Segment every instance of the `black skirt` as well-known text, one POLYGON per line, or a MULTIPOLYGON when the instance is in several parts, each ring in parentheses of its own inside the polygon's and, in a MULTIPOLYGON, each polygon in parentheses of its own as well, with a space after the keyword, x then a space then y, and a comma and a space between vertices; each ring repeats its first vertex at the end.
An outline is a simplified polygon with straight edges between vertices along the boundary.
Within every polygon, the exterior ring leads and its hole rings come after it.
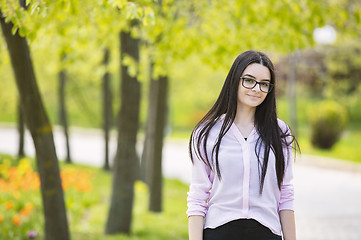
POLYGON ((239 219, 237 220, 231 221, 225 224, 213 229, 209 228, 204 229, 203 234, 203 240, 282 240, 282 237, 271 232, 271 230, 253 219, 239 219))

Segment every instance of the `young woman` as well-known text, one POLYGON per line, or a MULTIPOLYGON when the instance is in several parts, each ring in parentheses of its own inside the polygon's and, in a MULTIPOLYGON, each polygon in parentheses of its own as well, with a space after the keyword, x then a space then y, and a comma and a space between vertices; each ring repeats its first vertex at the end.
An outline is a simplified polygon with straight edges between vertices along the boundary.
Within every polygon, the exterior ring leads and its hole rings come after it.
POLYGON ((238 56, 231 67, 216 103, 196 126, 192 133, 189 146, 191 159, 193 163, 191 184, 187 199, 188 203, 189 240, 265 240, 282 239, 282 233, 285 240, 296 240, 293 202, 294 198, 292 162, 292 143, 294 139, 287 124, 277 118, 276 110, 274 65, 265 54, 255 51, 247 51, 238 56))

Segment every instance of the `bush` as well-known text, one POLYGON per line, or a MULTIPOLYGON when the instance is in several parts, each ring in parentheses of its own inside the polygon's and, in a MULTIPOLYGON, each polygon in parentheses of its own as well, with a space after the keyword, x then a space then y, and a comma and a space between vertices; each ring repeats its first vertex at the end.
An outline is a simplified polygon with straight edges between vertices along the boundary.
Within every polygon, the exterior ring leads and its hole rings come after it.
POLYGON ((314 147, 318 147, 324 149, 330 149, 339 139, 346 125, 347 121, 347 111, 344 107, 337 103, 332 101, 323 101, 315 108, 313 110, 310 117, 311 123, 311 141, 314 147))

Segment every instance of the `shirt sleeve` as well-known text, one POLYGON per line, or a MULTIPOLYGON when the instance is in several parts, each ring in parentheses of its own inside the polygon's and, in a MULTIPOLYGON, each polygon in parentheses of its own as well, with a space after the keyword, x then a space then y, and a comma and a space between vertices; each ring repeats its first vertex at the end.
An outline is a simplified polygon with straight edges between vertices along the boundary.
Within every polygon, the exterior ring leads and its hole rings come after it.
POLYGON ((187 203, 188 209, 186 213, 188 217, 194 215, 200 215, 205 217, 208 209, 208 200, 210 195, 210 191, 212 184, 211 170, 202 160, 197 157, 197 154, 194 154, 194 159, 192 169, 192 174, 191 181, 188 194, 187 203))
MULTIPOLYGON (((282 148, 285 150, 283 151, 284 155, 286 164, 285 165, 285 172, 282 184, 281 185, 280 194, 280 198, 279 207, 278 211, 285 210, 294 210, 294 195, 293 174, 293 164, 292 149, 292 145, 290 144, 290 146, 282 148)), ((290 130, 286 123, 283 122, 283 131, 285 128, 287 132, 290 133, 290 130)), ((290 142, 292 138, 291 136, 290 136, 286 138, 286 141, 290 143, 290 142)))

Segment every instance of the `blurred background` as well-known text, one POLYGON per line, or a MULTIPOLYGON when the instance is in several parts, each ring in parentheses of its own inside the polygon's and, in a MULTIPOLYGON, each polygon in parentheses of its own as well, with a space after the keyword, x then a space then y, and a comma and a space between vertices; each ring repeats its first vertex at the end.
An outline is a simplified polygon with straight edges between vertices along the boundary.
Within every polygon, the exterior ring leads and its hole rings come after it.
MULTIPOLYGON (((361 239, 361 209, 358 204, 361 199, 361 61, 361 2, 356 0, 323 0, 319 1, 265 0, 252 1, 234 0, 220 0, 176 1, 172 0, 106 1, 48 0, 10 1, 0 1, 0 10, 2 33, 0 37, 0 194, 0 238, 8 239, 152 239, 187 239, 186 196, 190 175, 190 162, 187 151, 187 142, 193 128, 215 102, 234 59, 242 52, 251 49, 265 52, 273 60, 276 70, 277 106, 278 116, 290 125, 300 144, 301 155, 297 154, 295 169, 297 232, 300 239, 361 239), (59 221, 48 215, 40 194, 40 179, 53 176, 62 180, 62 188, 56 191, 64 193, 64 203, 67 219, 62 232, 69 232, 57 238, 47 228, 45 222, 59 221), (37 171, 48 160, 36 159, 33 139, 47 135, 36 131, 48 125, 42 114, 48 117, 57 157, 51 161, 60 167, 60 171, 37 171), (26 102, 37 94, 42 96, 34 102, 26 102), (127 211, 116 203, 124 201, 127 211), (16 55, 23 51, 26 55, 16 55)), ((39 149, 50 152, 52 147, 38 145, 39 149)))

